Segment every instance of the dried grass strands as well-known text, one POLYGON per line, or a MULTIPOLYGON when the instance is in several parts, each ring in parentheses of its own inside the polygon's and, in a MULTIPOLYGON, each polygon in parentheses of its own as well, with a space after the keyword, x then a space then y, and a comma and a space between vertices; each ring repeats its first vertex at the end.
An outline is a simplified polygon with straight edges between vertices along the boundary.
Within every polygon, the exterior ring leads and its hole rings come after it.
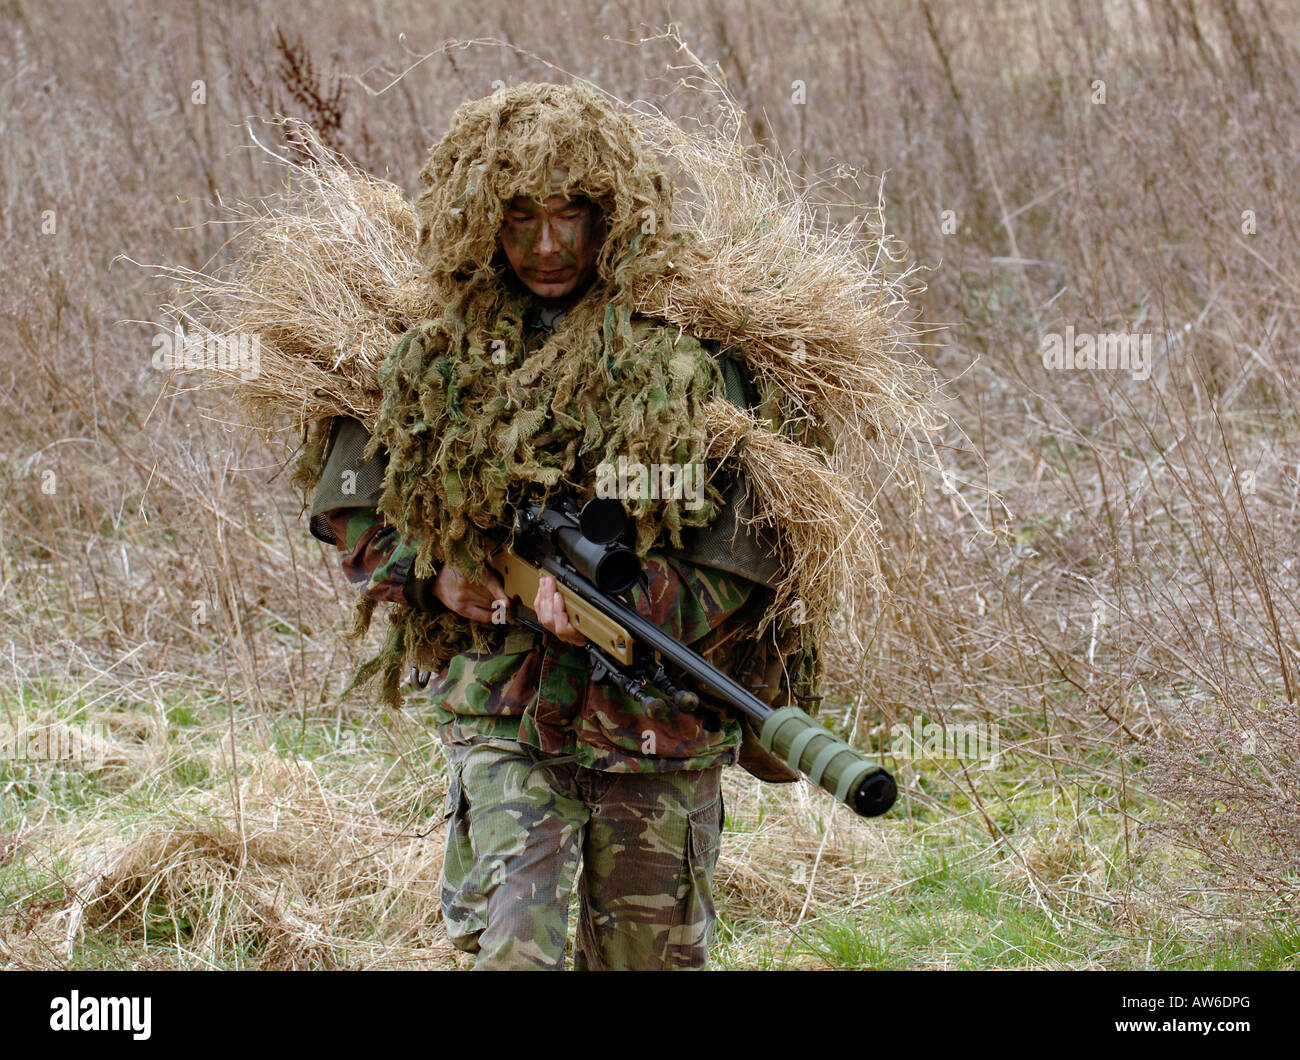
MULTIPOLYGON (((260 968, 343 968, 425 940, 426 929, 438 919, 437 880, 442 860, 442 843, 425 841, 402 822, 376 811, 372 776, 355 786, 322 783, 312 762, 282 759, 281 752, 263 750, 244 757, 249 772, 240 778, 232 817, 230 788, 190 791, 183 804, 136 820, 105 814, 91 817, 67 831, 65 843, 76 855, 66 903, 42 918, 35 931, 71 959, 83 935, 141 935, 168 947, 173 941, 187 959, 213 966, 232 952, 257 948, 260 968), (372 939, 365 928, 384 922, 394 933, 372 939)), ((450 942, 437 938, 425 952, 439 964, 455 964, 450 942)), ((422 774, 403 782, 410 787, 426 787, 431 778, 422 774)), ((396 795, 399 805, 415 798, 409 788, 396 795)))
POLYGON ((752 415, 727 402, 711 402, 707 408, 710 426, 710 458, 735 457, 748 482, 756 526, 781 527, 789 547, 790 563, 775 590, 775 599, 761 622, 760 634, 777 615, 785 612, 797 622, 808 621, 821 628, 842 605, 851 614, 856 613, 862 593, 882 590, 878 524, 864 500, 853 492, 849 478, 825 463, 817 452, 797 445, 763 427, 752 415))
POLYGON ((914 333, 905 323, 908 270, 890 271, 902 254, 883 233, 883 202, 843 227, 818 221, 815 207, 794 189, 791 178, 778 161, 765 161, 760 169, 740 141, 741 114, 734 106, 723 106, 716 124, 689 132, 657 110, 637 117, 654 150, 675 162, 681 171, 674 221, 697 239, 675 273, 660 277, 638 294, 638 307, 648 315, 659 315, 699 337, 739 348, 757 377, 779 385, 795 415, 805 415, 831 428, 838 441, 852 435, 866 442, 881 435, 893 438, 934 429, 932 373, 907 346, 914 333))
POLYGON ((184 324, 192 342, 256 335, 261 361, 255 374, 221 366, 209 377, 216 386, 229 387, 259 425, 284 421, 294 430, 311 421, 343 414, 372 422, 379 403, 377 368, 409 325, 439 312, 433 294, 414 282, 416 215, 398 186, 369 176, 322 145, 307 125, 285 121, 295 133, 301 132, 309 153, 307 162, 294 161, 258 144, 283 166, 286 176, 282 202, 234 205, 238 259, 219 273, 163 267, 177 283, 180 301, 164 308, 184 324))

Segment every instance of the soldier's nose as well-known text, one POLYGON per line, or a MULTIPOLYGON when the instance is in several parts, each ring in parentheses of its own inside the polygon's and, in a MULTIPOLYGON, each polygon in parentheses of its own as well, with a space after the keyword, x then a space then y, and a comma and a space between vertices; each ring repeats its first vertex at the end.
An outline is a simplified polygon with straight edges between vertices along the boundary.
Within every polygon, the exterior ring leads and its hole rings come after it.
POLYGON ((537 248, 539 254, 550 254, 555 252, 559 246, 558 240, 556 239, 549 222, 545 222, 542 227, 541 235, 538 243, 537 248))

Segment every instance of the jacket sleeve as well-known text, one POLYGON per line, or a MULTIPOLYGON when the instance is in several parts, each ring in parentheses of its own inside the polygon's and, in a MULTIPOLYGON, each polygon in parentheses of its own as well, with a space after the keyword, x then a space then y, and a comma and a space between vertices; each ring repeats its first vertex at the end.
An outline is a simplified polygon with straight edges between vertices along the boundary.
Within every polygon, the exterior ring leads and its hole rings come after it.
MULTIPOLYGON (((688 528, 683 531, 681 549, 664 548, 667 554, 679 561, 708 568, 714 572, 723 571, 752 583, 771 588, 779 583, 787 569, 780 539, 774 530, 757 524, 746 477, 739 468, 719 468, 710 481, 724 496, 722 509, 712 524, 705 528, 688 528)), ((723 349, 715 354, 724 379, 727 399, 740 409, 754 409, 758 403, 757 390, 742 355, 723 349)))
POLYGON ((369 459, 363 454, 370 437, 362 424, 353 418, 341 416, 333 420, 324 467, 312 501, 309 526, 312 534, 324 543, 335 545, 343 554, 342 568, 349 581, 375 600, 405 603, 433 613, 446 608, 432 593, 433 579, 417 579, 411 575, 417 545, 386 524, 376 509, 383 490, 383 479, 388 457, 382 451, 369 459))
POLYGON ((724 494, 723 509, 708 528, 687 528, 682 535, 683 548, 679 549, 665 548, 665 552, 676 560, 717 571, 723 571, 752 583, 774 588, 785 570, 777 541, 771 530, 751 525, 754 515, 743 473, 738 469, 733 472, 718 474, 717 484, 724 494))
POLYGON ((431 612, 445 610, 445 606, 433 593, 433 578, 416 578, 411 573, 417 549, 416 544, 385 523, 376 510, 365 508, 339 508, 320 513, 332 532, 333 542, 343 554, 341 565, 345 576, 365 594, 378 600, 403 603, 431 612))

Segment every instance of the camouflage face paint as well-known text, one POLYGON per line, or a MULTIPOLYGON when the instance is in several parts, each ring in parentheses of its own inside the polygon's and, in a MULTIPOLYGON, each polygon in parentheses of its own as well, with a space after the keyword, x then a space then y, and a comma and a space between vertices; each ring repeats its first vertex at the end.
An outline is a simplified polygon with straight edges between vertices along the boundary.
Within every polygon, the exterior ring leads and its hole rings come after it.
POLYGON ((587 198, 552 195, 544 203, 518 196, 508 204, 500 232, 501 245, 516 275, 533 293, 546 300, 560 300, 581 292, 595 274, 596 260, 605 236, 604 218, 600 209, 587 198))

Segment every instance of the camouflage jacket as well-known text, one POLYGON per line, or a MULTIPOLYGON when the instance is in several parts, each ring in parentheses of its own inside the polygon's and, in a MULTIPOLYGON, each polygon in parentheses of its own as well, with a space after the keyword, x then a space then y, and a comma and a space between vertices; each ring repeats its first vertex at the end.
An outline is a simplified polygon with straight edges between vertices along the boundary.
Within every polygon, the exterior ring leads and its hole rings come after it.
MULTIPOLYGON (((474 736, 514 739, 548 754, 571 756, 580 765, 611 772, 655 772, 704 768, 736 761, 743 733, 738 720, 704 706, 692 714, 674 710, 652 718, 642 704, 610 684, 592 682, 587 651, 508 621, 490 652, 457 655, 430 684, 431 702, 446 738, 458 743, 474 736)), ((725 671, 732 672, 747 646, 723 625, 753 599, 753 604, 774 572, 761 555, 765 544, 751 539, 738 543, 739 563, 715 544, 692 552, 652 550, 647 557, 648 592, 634 587, 628 597, 640 613, 725 671), (705 558, 709 565, 688 561, 685 556, 705 558)), ((313 508, 312 532, 341 549, 344 574, 368 596, 436 611, 445 607, 432 593, 432 579, 415 579, 411 573, 417 546, 383 521, 373 504, 383 472, 358 460, 351 480, 358 506, 321 509, 320 492, 313 508)), ((728 392, 742 398, 739 381, 728 377, 728 392)), ((540 337, 548 322, 535 323, 534 337, 540 337)))

